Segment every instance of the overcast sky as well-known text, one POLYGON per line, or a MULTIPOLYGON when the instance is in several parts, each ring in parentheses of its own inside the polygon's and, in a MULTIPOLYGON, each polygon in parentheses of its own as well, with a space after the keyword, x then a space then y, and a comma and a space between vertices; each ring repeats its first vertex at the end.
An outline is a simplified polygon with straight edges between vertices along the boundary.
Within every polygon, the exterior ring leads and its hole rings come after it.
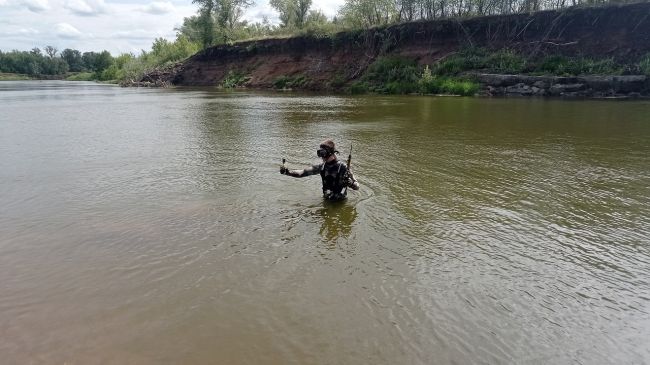
MULTIPOLYGON (((175 36, 174 28, 182 24, 183 18, 193 15, 197 8, 190 0, 179 1, 171 0, 0 0, 0 51, 17 50, 29 50, 35 47, 43 48, 49 44, 61 50, 71 48, 83 51, 100 51, 106 49, 115 55, 126 52, 138 52, 142 49, 149 50, 153 40, 159 36, 172 40, 175 36)), ((246 10, 244 18, 250 21, 260 21, 265 14, 273 22, 277 22, 277 15, 270 7, 267 0, 257 0, 256 4, 246 10)), ((344 0, 313 0, 312 9, 320 9, 331 18, 344 0)))

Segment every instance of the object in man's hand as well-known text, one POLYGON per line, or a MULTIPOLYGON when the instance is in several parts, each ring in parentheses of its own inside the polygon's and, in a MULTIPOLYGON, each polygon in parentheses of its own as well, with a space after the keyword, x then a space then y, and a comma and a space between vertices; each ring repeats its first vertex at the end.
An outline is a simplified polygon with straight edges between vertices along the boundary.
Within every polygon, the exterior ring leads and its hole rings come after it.
POLYGON ((352 189, 354 190, 358 190, 359 189, 359 185, 358 183, 351 173, 352 172, 350 172, 347 178, 346 185, 352 189))
POLYGON ((280 169, 280 173, 283 174, 288 174, 288 170, 289 171, 286 167, 282 166, 280 169))

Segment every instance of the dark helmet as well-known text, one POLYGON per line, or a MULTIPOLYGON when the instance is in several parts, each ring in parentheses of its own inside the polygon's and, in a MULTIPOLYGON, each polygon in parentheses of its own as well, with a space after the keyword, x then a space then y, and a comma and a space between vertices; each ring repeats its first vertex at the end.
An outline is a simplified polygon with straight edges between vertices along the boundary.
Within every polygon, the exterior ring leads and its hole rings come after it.
POLYGON ((317 155, 322 158, 326 158, 337 152, 335 148, 335 144, 331 139, 327 139, 320 143, 319 150, 317 151, 317 155))

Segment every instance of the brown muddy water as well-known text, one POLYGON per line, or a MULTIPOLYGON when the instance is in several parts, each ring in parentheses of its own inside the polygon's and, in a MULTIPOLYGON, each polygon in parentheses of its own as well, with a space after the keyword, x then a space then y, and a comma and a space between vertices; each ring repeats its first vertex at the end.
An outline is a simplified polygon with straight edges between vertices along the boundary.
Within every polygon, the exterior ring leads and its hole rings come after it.
POLYGON ((272 93, 226 92, 204 89, 158 90, 128 89, 88 83, 0 82, 0 356, 5 364, 650 364, 650 102, 572 101, 555 100, 361 96, 357 97, 272 93), (327 204, 320 196, 319 176, 296 180, 278 173, 283 156, 293 169, 315 162, 318 143, 328 136, 335 140, 344 159, 353 143, 353 168, 362 188, 342 204, 327 204))

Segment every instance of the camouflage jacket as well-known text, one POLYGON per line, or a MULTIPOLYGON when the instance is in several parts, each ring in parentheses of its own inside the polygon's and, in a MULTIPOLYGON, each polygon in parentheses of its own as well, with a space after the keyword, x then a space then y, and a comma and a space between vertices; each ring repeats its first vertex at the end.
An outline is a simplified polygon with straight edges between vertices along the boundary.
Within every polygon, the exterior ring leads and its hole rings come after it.
POLYGON ((335 200, 340 200, 346 198, 346 186, 356 190, 360 187, 350 172, 348 175, 348 170, 345 164, 337 160, 328 162, 312 165, 312 166, 303 170, 289 170, 287 174, 294 177, 302 177, 319 174, 321 174, 323 195, 326 199, 335 200))

